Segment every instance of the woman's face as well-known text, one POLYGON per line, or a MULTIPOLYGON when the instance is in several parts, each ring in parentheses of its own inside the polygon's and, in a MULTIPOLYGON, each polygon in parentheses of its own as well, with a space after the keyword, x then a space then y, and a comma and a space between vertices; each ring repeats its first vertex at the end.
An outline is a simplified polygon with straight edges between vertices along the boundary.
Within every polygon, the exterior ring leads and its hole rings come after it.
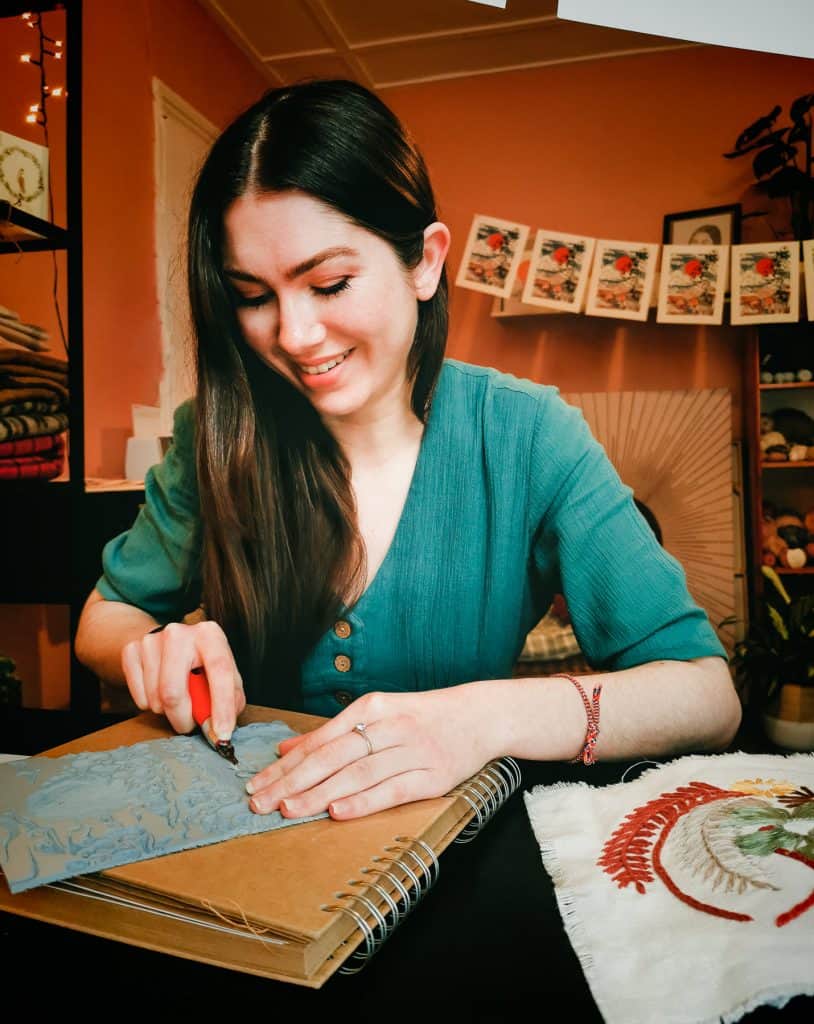
POLYGON ((242 196, 231 204, 225 215, 224 273, 234 289, 238 320, 247 343, 262 360, 306 395, 323 418, 360 419, 389 413, 395 403, 410 405, 405 366, 417 323, 417 295, 413 274, 407 271, 389 244, 313 197, 297 192, 242 196))

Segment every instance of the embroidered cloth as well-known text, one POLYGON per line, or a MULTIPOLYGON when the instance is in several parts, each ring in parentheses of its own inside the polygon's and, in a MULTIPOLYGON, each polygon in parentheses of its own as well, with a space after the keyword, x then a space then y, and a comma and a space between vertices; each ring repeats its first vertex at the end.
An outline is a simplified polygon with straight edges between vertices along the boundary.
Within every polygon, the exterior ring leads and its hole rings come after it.
POLYGON ((599 787, 580 782, 540 786, 525 794, 525 803, 545 868, 552 878, 565 929, 582 966, 595 1001, 607 1024, 697 1024, 733 1022, 762 1003, 780 1007, 797 994, 814 995, 814 753, 785 756, 735 753, 716 756, 686 756, 644 772, 634 781, 599 787))
POLYGON ((277 743, 295 734, 284 722, 251 723, 236 730, 232 738, 238 763, 237 769, 216 753, 199 734, 143 742, 110 750, 50 757, 33 757, 0 765, 0 864, 12 894, 46 883, 241 836, 264 832, 313 818, 287 819, 277 812, 262 816, 249 810, 245 780, 275 760, 277 743))

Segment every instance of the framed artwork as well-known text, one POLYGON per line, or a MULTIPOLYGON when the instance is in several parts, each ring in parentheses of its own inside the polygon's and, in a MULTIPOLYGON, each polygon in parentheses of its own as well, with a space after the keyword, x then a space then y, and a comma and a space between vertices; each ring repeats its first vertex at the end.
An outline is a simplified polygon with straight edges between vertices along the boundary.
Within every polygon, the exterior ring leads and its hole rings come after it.
POLYGON ((726 205, 668 214, 663 219, 663 244, 679 245, 683 244, 702 245, 731 245, 740 243, 741 204, 726 205))
POLYGON ((806 301, 807 315, 808 321, 814 321, 814 239, 810 239, 802 242, 806 301))
POLYGON ((501 297, 508 298, 511 294, 514 281, 529 231, 527 226, 488 216, 475 215, 472 223, 455 283, 459 286, 501 297))
POLYGON ((45 220, 49 219, 49 151, 46 147, 4 132, 0 131, 0 199, 5 199, 14 207, 45 220))
POLYGON ((729 260, 727 246, 664 245, 662 249, 662 256, 657 313, 657 321, 661 323, 698 324, 722 324, 724 299, 728 281, 729 260))
POLYGON ((542 229, 538 229, 531 250, 529 266, 522 295, 522 301, 528 304, 577 313, 581 311, 590 273, 591 263, 596 239, 542 229))
POLYGON ((795 240, 786 242, 745 244, 732 247, 731 323, 738 324, 795 322, 799 318, 799 242, 795 240))
POLYGON ((655 244, 620 241, 601 240, 596 243, 596 249, 587 297, 586 313, 592 315, 643 321, 647 319, 654 280, 659 247, 655 244))

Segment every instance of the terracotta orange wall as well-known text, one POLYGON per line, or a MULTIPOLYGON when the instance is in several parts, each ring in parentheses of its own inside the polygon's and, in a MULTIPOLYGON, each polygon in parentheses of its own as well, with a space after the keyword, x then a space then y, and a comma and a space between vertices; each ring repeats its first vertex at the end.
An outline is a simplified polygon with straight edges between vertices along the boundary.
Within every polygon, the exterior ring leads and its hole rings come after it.
MULTIPOLYGON (((473 214, 482 213, 542 227, 612 239, 661 242, 663 214, 739 201, 752 184, 750 159, 730 161, 721 158, 744 128, 779 102, 787 112, 790 101, 814 88, 814 61, 715 47, 701 48, 451 80, 384 90, 383 96, 414 134, 427 160, 443 219, 451 226, 453 241, 447 270, 454 281, 473 214)), ((727 386, 733 389, 735 433, 740 424, 742 329, 729 327, 696 329, 655 324, 653 312, 646 324, 564 315, 501 320, 490 317, 491 297, 452 286, 450 355, 577 391, 727 386)), ((750 224, 751 236, 770 237, 765 220, 750 224)))
POLYGON ((223 125, 268 85, 194 0, 142 0, 132 3, 86 0, 83 6, 84 81, 83 88, 83 190, 85 305, 85 435, 86 471, 89 476, 123 477, 126 438, 131 434, 131 404, 157 405, 161 364, 161 347, 155 272, 152 76, 159 78, 213 123, 223 125))
MULTIPOLYGON (((19 61, 20 54, 29 52, 36 56, 39 44, 37 31, 26 27, 20 17, 0 19, 0 130, 40 145, 46 145, 43 128, 25 122, 29 106, 40 101, 39 68, 19 61)), ((23 320, 44 327, 51 335, 51 355, 65 357, 53 298, 54 262, 51 252, 0 256, 0 304, 15 310, 23 320)), ((52 98, 47 104, 48 116, 50 174, 55 223, 65 226, 65 99, 52 98)), ((63 12, 48 12, 41 17, 45 34, 65 42, 65 20, 63 12)), ((56 255, 60 310, 67 329, 66 263, 63 252, 56 255)), ((47 83, 51 88, 65 84, 64 64, 46 57, 47 83)))

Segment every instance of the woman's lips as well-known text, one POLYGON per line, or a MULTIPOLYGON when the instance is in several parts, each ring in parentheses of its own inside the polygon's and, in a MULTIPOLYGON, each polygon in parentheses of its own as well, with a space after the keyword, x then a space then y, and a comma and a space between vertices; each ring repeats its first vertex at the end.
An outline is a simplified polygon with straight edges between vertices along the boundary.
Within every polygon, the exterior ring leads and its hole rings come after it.
POLYGON ((299 379, 308 389, 322 389, 335 385, 343 366, 352 354, 354 350, 350 349, 338 356, 307 366, 300 364, 296 364, 299 379))

